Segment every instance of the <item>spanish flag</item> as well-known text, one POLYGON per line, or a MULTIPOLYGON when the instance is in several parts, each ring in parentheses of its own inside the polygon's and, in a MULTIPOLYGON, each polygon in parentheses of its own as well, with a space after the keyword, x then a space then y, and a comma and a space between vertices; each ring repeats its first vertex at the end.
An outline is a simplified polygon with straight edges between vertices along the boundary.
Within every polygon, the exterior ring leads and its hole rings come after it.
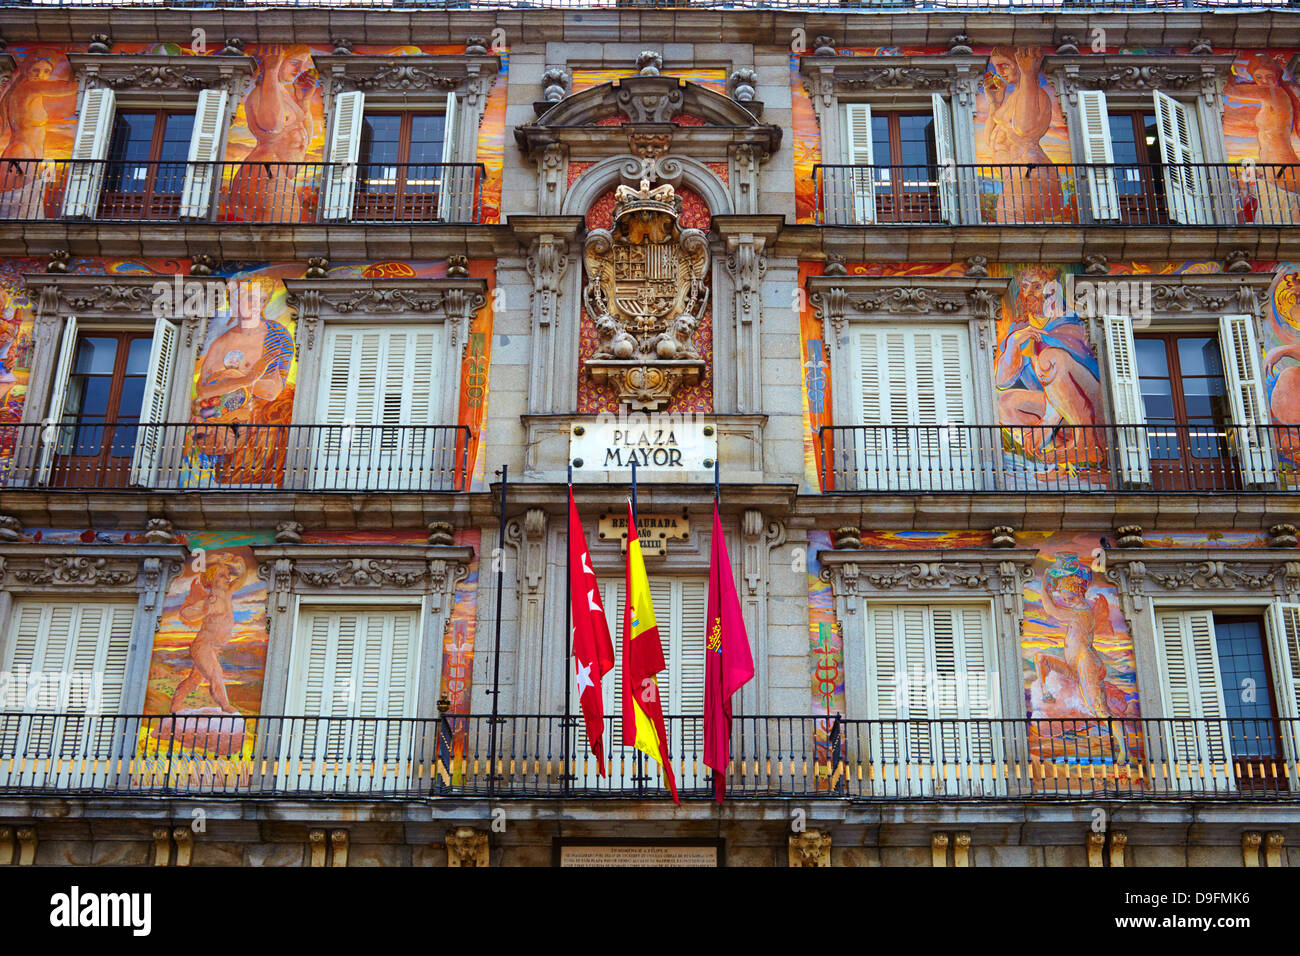
POLYGON ((624 745, 634 747, 658 762, 675 803, 680 804, 671 763, 658 684, 656 675, 666 667, 642 554, 631 506, 629 501, 627 563, 622 646, 623 676, 623 700, 622 713, 624 745))

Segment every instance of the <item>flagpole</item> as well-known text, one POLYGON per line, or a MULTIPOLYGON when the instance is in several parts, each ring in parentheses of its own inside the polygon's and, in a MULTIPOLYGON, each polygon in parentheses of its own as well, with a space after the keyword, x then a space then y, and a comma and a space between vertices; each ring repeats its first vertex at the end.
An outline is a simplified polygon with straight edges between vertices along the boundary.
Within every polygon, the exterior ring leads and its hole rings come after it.
POLYGON ((501 481, 499 524, 499 543, 494 558, 496 569, 497 584, 492 697, 490 728, 488 790, 492 794, 497 776, 497 744, 499 713, 499 681, 501 646, 504 569, 504 556, 508 474, 508 465, 503 464, 500 471, 501 481))
MULTIPOLYGON (((572 665, 572 560, 572 507, 566 501, 566 545, 569 549, 570 559, 566 564, 566 580, 565 653, 563 673, 564 681, 564 716, 562 721, 564 772, 562 778, 562 791, 568 792, 571 772, 570 753, 570 736, 571 690, 572 678, 569 669, 572 665)), ((568 467, 568 494, 572 499, 572 463, 568 467)))

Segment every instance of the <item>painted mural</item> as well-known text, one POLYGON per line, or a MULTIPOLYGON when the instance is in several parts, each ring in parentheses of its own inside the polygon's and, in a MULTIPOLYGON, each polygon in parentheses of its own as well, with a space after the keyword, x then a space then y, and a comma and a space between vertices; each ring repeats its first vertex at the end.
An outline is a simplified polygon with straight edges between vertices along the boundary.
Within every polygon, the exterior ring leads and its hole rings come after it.
POLYGON ((815 726, 815 739, 818 765, 825 766, 833 762, 835 756, 831 750, 831 734, 835 716, 845 714, 845 703, 843 633, 836 617, 830 583, 821 580, 821 568, 817 552, 831 549, 830 534, 823 531, 813 530, 809 532, 807 578, 809 601, 809 668, 811 676, 811 714, 818 719, 815 726))
POLYGON ((1300 87, 1287 65, 1294 51, 1263 51, 1239 56, 1232 66, 1232 78, 1224 90, 1224 137, 1229 160, 1243 165, 1235 180, 1239 221, 1294 223, 1300 211, 1300 171, 1293 164, 1300 163, 1297 148, 1300 139, 1300 87))

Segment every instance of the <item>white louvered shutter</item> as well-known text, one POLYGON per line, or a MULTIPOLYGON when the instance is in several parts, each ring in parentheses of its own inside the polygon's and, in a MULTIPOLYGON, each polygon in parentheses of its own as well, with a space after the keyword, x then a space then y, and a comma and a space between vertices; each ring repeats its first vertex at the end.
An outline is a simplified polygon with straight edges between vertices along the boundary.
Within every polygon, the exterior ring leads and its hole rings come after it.
POLYGON ((1084 162, 1089 164, 1086 179, 1088 184, 1093 218, 1101 221, 1116 220, 1119 215, 1119 201, 1115 177, 1113 148, 1109 127, 1108 110, 1105 93, 1099 90, 1079 90, 1078 95, 1078 113, 1084 162))
POLYGON ((459 156, 458 143, 460 116, 459 98, 455 92, 448 92, 446 100, 440 176, 441 182, 438 200, 438 219, 447 222, 463 222, 469 220, 468 212, 473 199, 473 168, 448 165, 457 162, 459 156))
POLYGON ((1169 214, 1174 221, 1189 224, 1207 224, 1211 221, 1207 181, 1199 134, 1194 115, 1187 106, 1159 91, 1154 91, 1153 95, 1163 164, 1163 173, 1169 214))
POLYGON ((207 216, 211 202, 213 186, 218 178, 216 161, 222 137, 228 94, 225 90, 205 89, 200 91, 188 154, 179 214, 181 218, 203 218, 207 216))
POLYGON ((1105 315, 1103 319, 1106 342, 1106 355, 1116 426, 1116 451, 1119 458, 1118 465, 1122 479, 1131 485, 1150 485, 1151 473, 1148 441, 1145 428, 1146 414, 1137 370, 1136 353, 1130 317, 1121 315, 1105 315))
POLYGON ((333 124, 327 156, 328 163, 322 208, 323 218, 327 220, 351 219, 353 212, 353 200, 358 174, 357 165, 359 154, 364 106, 364 94, 359 91, 340 93, 335 99, 333 124))
POLYGON ((131 469, 130 484, 149 488, 154 480, 159 459, 166 436, 166 429, 157 425, 166 422, 171 380, 179 334, 178 326, 166 318, 160 317, 156 319, 151 347, 148 376, 141 406, 131 469))
POLYGON ((971 458, 972 445, 966 428, 973 419, 973 382, 966 329, 956 325, 912 328, 882 327, 861 328, 855 336, 857 387, 862 418, 859 424, 870 426, 863 437, 860 469, 867 488, 900 488, 938 490, 971 487, 976 477, 971 458))
POLYGON ((1236 425, 1235 436, 1242 479, 1247 485, 1266 485, 1275 482, 1274 454, 1270 431, 1271 418, 1264 390, 1259 348, 1256 340, 1253 318, 1246 314, 1229 314, 1220 317, 1220 341, 1230 408, 1236 425))
POLYGON ((1212 612, 1204 609, 1182 612, 1164 612, 1157 615, 1156 637, 1164 703, 1166 760, 1169 764, 1171 786, 1177 789, 1196 788, 1208 785, 1218 789, 1235 787, 1235 776, 1230 765, 1231 757, 1212 612))
POLYGON ((69 381, 77 347, 77 319, 70 315, 65 322, 60 344, 60 350, 52 384, 47 416, 40 435, 40 454, 37 472, 37 485, 44 485, 49 481, 54 455, 64 436, 62 425, 69 381))
POLYGON ((105 172, 105 159, 108 152, 115 108, 115 95, 111 89, 100 88, 87 90, 83 98, 73 143, 71 158, 64 195, 63 215, 70 217, 93 217, 96 212, 105 172))
POLYGON ((959 223, 958 188, 958 171, 955 158, 953 125, 950 106, 946 97, 939 93, 933 93, 931 97, 936 149, 938 189, 942 219, 950 223, 959 223))
POLYGON ((319 407, 323 426, 317 451, 318 481, 330 487, 382 487, 399 490, 427 487, 435 480, 441 453, 431 426, 439 393, 440 356, 444 333, 440 326, 399 328, 331 327, 326 331, 319 407))
POLYGON ((845 103, 845 162, 854 168, 843 170, 844 180, 835 190, 837 217, 832 223, 851 224, 870 224, 876 221, 875 176, 872 131, 872 113, 870 105, 865 103, 845 103))
MULTIPOLYGON (((55 601, 16 601, 0 665, 11 681, 1 703, 5 715, 0 715, 0 757, 49 758, 57 761, 106 760, 120 752, 113 721, 102 718, 120 714, 135 608, 135 604, 55 601), (50 716, 16 718, 6 715, 25 712, 50 716)), ((29 770, 58 775, 61 769, 57 764, 29 770)))
POLYGON ((1268 625, 1269 653, 1277 705, 1277 714, 1281 725, 1284 757, 1288 765, 1291 790, 1300 788, 1300 781, 1297 777, 1297 763, 1300 759, 1300 604, 1273 601, 1269 608, 1268 625))
POLYGON ((287 714, 305 719, 289 722, 284 731, 286 772, 304 783, 309 778, 315 788, 344 775, 364 785, 384 786, 405 781, 411 772, 415 686, 417 672, 419 611, 410 607, 365 606, 308 608, 300 612, 293 646, 287 714))

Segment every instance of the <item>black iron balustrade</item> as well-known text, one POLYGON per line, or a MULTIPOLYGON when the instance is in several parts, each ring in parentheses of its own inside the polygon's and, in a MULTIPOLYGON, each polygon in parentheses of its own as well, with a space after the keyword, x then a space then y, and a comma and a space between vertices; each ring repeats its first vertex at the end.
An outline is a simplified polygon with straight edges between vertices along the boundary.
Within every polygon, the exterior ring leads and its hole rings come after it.
POLYGON ((1300 165, 1252 163, 1071 164, 991 164, 871 165, 817 164, 813 171, 817 223, 839 226, 998 225, 1086 226, 1294 226, 1300 223, 1300 165))
POLYGON ((207 423, 160 424, 76 422, 58 425, 0 425, 0 488, 77 490, 272 491, 452 492, 466 490, 471 431, 464 425, 277 425, 214 421, 207 423))
MULTIPOLYGON (((397 799, 491 796, 495 798, 667 798, 659 766, 621 744, 619 717, 607 716, 604 743, 609 774, 600 776, 575 719, 554 715, 502 715, 494 741, 489 715, 414 718, 191 715, 140 716, 0 712, 0 795, 166 796, 174 794, 252 798, 397 799), (572 759, 564 761, 566 732, 572 759)), ((1067 718, 874 720, 803 716, 747 716, 734 719, 727 791, 731 799, 786 797, 867 800, 1008 800, 1117 796, 1158 799, 1258 799, 1300 801, 1296 756, 1300 721, 1284 719, 1067 718)), ((682 798, 711 799, 711 772, 703 763, 703 720, 697 715, 666 717, 674 771, 682 798)))
POLYGON ((480 223, 486 167, 477 163, 360 163, 182 162, 43 159, 0 159, 0 220, 79 220, 113 222, 204 222, 285 225, 320 223, 480 223))
POLYGON ((823 492, 853 493, 1013 492, 1018 493, 1102 493, 1131 492, 1190 493, 1241 491, 1295 492, 1300 489, 1300 425, 1243 426, 1239 425, 946 425, 823 426, 818 433, 818 450, 823 492))
POLYGON ((173 8, 256 7, 396 9, 517 9, 523 8, 593 10, 609 8, 690 9, 787 9, 802 10, 850 9, 901 11, 979 10, 983 12, 1052 11, 1159 12, 1244 9, 1248 10, 1286 8, 1286 0, 1097 0, 0 0, 0 7, 71 8, 117 6, 129 8, 173 8))

